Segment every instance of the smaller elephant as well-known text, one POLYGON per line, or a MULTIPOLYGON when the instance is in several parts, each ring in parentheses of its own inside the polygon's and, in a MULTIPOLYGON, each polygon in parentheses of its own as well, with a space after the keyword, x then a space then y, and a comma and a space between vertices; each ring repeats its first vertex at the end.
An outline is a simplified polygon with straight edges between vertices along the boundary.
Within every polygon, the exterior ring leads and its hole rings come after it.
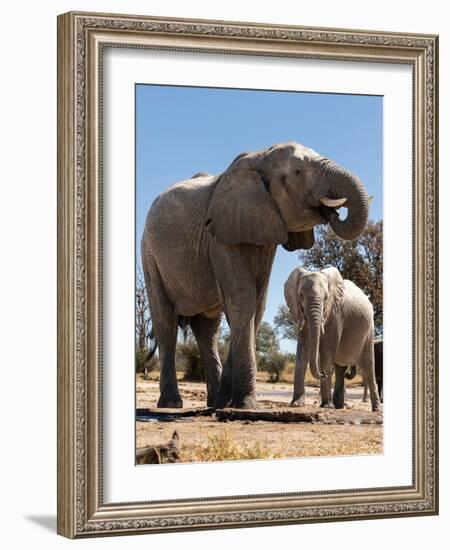
MULTIPOLYGON (((379 395, 380 397, 380 401, 383 402, 383 339, 379 339, 374 342, 375 368, 375 377, 379 395)), ((364 385, 363 402, 366 402, 368 399, 368 384, 364 379, 364 385)))
POLYGON ((313 376, 321 381, 321 406, 329 408, 344 406, 344 382, 347 365, 358 365, 368 383, 373 411, 380 410, 380 401, 375 381, 374 352, 373 344, 374 334, 373 308, 367 296, 353 282, 343 279, 336 267, 329 267, 318 272, 310 272, 302 268, 295 268, 287 280, 284 287, 285 299, 298 332, 297 355, 294 382, 294 392, 291 406, 302 406, 305 402, 305 389, 304 380, 308 363, 313 376), (333 369, 336 377, 333 399, 331 391, 333 369))

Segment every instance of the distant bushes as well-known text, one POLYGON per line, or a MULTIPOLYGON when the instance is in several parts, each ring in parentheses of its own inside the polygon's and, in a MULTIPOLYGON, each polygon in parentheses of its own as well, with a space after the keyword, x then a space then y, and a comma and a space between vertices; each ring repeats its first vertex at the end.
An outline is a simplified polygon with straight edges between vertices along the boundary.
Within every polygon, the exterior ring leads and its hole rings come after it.
MULTIPOLYGON (((280 382, 283 378, 283 373, 288 362, 296 359, 294 354, 283 354, 279 348, 279 342, 273 329, 269 323, 262 322, 256 340, 256 359, 258 370, 267 372, 269 376, 268 381, 273 383, 280 382)), ((204 367, 197 344, 193 336, 190 332, 183 342, 178 342, 176 360, 178 369, 184 373, 184 379, 190 381, 204 382, 206 380, 204 367)), ((225 333, 218 343, 219 354, 222 365, 224 365, 228 353, 229 341, 229 333, 225 333)))
MULTIPOLYGON (((186 341, 177 345, 176 356, 177 368, 183 372, 185 380, 191 381, 206 382, 206 376, 204 367, 197 344, 193 336, 189 336, 186 341)), ((218 346, 219 355, 222 365, 224 364, 228 351, 228 343, 223 341, 219 341, 218 346)))
POLYGON ((135 354, 135 363, 136 373, 143 374, 147 376, 154 370, 159 370, 159 359, 154 355, 150 358, 148 358, 149 354, 149 348, 140 348, 136 347, 135 354))
POLYGON ((205 371, 196 342, 192 339, 188 339, 185 343, 179 343, 177 347, 176 356, 177 364, 180 370, 182 370, 184 374, 184 379, 191 381, 205 381, 205 371))
POLYGON ((261 357, 259 360, 258 368, 262 371, 268 372, 269 376, 269 382, 274 383, 281 382, 283 373, 288 362, 287 354, 284 354, 278 351, 273 351, 268 354, 261 357))

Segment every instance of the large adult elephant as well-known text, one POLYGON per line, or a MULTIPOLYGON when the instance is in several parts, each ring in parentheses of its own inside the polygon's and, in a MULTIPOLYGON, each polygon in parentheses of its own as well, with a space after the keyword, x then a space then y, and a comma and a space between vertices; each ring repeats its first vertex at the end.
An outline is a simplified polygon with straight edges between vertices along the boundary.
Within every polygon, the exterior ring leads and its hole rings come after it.
POLYGON ((175 371, 175 352, 178 323, 187 319, 197 340, 207 375, 207 405, 256 408, 255 380, 256 372, 254 341, 264 310, 267 287, 277 245, 281 244, 290 251, 314 245, 314 226, 329 223, 337 235, 345 239, 354 239, 365 227, 368 215, 368 197, 365 189, 358 177, 306 147, 293 142, 277 145, 256 152, 240 154, 222 174, 214 176, 201 173, 191 179, 172 186, 156 198, 149 211, 141 244, 143 268, 152 314, 152 321, 159 349, 161 367, 159 407, 182 407, 175 371), (222 372, 217 349, 217 334, 222 311, 226 316, 231 331, 229 353, 222 372), (345 204, 348 211, 346 220, 339 219, 337 209, 345 204))
POLYGON ((343 279, 336 267, 329 267, 317 272, 310 272, 302 268, 294 269, 285 283, 285 298, 293 320, 298 329, 298 341, 293 398, 290 406, 302 406, 305 402, 305 388, 304 383, 305 373, 308 362, 313 376, 321 380, 321 407, 344 407, 344 381, 347 365, 358 365, 368 383, 373 411, 380 410, 380 401, 375 381, 374 356, 374 331, 373 308, 367 296, 353 282, 343 279), (335 370, 335 388, 332 400, 332 376, 335 370))

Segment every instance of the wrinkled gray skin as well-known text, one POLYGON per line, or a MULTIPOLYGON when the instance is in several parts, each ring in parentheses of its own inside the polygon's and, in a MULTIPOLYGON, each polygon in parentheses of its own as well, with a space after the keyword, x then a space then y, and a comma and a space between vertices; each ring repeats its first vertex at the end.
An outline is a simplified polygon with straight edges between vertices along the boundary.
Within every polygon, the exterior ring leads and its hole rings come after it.
POLYGON ((308 363, 314 377, 321 380, 321 406, 328 408, 342 408, 344 404, 345 389, 344 381, 347 365, 358 365, 368 383, 373 411, 380 410, 380 400, 375 382, 373 340, 374 336, 373 309, 369 299, 355 284, 348 280, 343 280, 338 270, 332 266, 318 272, 310 272, 300 268, 293 270, 285 284, 285 298, 293 320, 298 329, 298 340, 293 399, 290 406, 301 406, 305 404, 305 373, 308 363), (333 398, 331 393, 333 369, 336 377, 333 398))
POLYGON ((277 245, 281 244, 288 250, 310 248, 314 243, 313 226, 329 223, 337 235, 346 239, 356 238, 366 225, 368 212, 368 198, 365 188, 356 176, 304 146, 294 143, 285 143, 256 152, 240 154, 220 176, 198 174, 194 178, 174 185, 157 197, 149 211, 141 244, 144 276, 152 312, 152 321, 159 349, 161 366, 159 407, 182 407, 175 371, 175 350, 178 324, 187 319, 197 340, 207 374, 207 405, 253 408, 257 406, 255 391, 256 368, 255 359, 255 335, 264 312, 267 287, 277 245), (222 311, 226 316, 231 334, 229 353, 222 371, 217 348, 217 335, 222 311), (344 204, 348 210, 347 219, 340 220, 336 209, 344 204))

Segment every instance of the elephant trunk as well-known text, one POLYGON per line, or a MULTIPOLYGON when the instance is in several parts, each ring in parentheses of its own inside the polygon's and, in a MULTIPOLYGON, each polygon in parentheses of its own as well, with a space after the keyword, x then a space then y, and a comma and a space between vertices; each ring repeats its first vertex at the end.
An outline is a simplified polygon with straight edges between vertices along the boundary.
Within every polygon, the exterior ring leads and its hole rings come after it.
POLYGON ((333 208, 326 206, 321 206, 323 214, 333 230, 337 235, 343 239, 350 240, 356 238, 363 230, 367 224, 369 208, 369 198, 364 186, 357 176, 347 171, 336 164, 332 161, 326 160, 323 165, 324 171, 324 176, 329 183, 328 187, 331 198, 346 198, 345 207, 349 210, 345 220, 341 220, 337 211, 333 208))
POLYGON ((322 319, 322 304, 316 303, 310 310, 310 315, 308 320, 309 332, 309 364, 311 372, 314 378, 319 379, 325 377, 324 373, 319 370, 319 348, 322 319))

